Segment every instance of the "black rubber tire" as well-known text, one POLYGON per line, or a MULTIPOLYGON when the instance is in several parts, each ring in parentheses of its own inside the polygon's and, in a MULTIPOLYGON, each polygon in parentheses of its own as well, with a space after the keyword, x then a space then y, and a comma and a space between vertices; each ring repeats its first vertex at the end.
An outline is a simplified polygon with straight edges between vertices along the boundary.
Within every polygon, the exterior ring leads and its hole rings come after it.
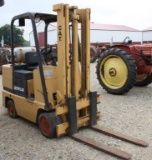
POLYGON ((58 117, 53 113, 41 113, 39 116, 38 122, 39 126, 41 132, 45 137, 50 138, 56 137, 56 125, 60 124, 61 122, 60 118, 58 117))
POLYGON ((110 48, 102 53, 97 63, 96 71, 97 75, 97 79, 98 79, 100 84, 108 93, 116 95, 121 95, 128 92, 133 86, 136 80, 136 76, 137 74, 135 62, 131 55, 129 55, 126 51, 119 48, 110 48), (122 68, 124 67, 125 71, 122 69, 121 68, 121 72, 119 71, 120 69, 120 64, 123 65, 122 68), (107 63, 113 60, 114 63, 115 61, 115 65, 113 69, 112 66, 113 68, 113 63, 107 63), (112 75, 111 74, 111 69, 112 69, 116 72, 113 72, 116 74, 112 75), (106 80, 106 76, 108 76, 110 77, 110 81, 109 82, 107 78, 106 80), (107 67, 110 70, 108 70, 104 73, 106 69, 105 68, 107 67), (117 59, 120 61, 122 63, 117 63, 117 59), (122 85, 119 85, 119 81, 120 83, 122 85), (123 79, 123 81, 120 80, 123 79), (119 64, 118 66, 116 65, 119 64), (125 74, 124 76, 122 75, 125 74), (108 65, 106 66, 104 65, 108 65), (115 83, 116 81, 116 85, 115 83), (124 74, 121 74, 122 73, 124 74))
POLYGON ((98 57, 98 53, 95 46, 90 46, 90 63, 94 63, 96 61, 98 57))
POLYGON ((12 118, 17 118, 18 117, 15 107, 13 100, 8 100, 6 104, 6 106, 8 110, 8 115, 12 118))
POLYGON ((5 51, 2 49, 0 56, 1 56, 0 69, 0 74, 2 74, 2 65, 7 64, 8 64, 8 63, 5 51))
POLYGON ((138 87, 146 87, 148 85, 152 83, 152 75, 148 75, 144 80, 140 81, 136 81, 134 85, 138 87))

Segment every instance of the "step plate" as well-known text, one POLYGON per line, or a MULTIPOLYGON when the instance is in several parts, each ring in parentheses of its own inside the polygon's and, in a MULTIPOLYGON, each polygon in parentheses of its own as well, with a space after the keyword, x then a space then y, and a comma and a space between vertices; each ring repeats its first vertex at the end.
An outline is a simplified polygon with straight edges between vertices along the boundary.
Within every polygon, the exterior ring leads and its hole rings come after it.
POLYGON ((75 135, 74 133, 71 137, 77 141, 82 142, 95 148, 101 151, 103 151, 114 156, 116 156, 120 158, 128 160, 131 159, 132 155, 128 153, 115 148, 110 147, 101 142, 98 142, 94 140, 83 136, 78 134, 77 132, 75 135))

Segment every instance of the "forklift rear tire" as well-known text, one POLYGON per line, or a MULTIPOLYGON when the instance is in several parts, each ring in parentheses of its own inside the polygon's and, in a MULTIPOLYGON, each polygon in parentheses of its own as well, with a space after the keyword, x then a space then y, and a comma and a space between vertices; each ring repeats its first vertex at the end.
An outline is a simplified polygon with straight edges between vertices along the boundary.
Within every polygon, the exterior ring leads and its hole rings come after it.
POLYGON ((13 100, 8 100, 7 102, 7 106, 6 106, 8 110, 8 115, 12 118, 17 118, 18 117, 15 107, 13 100))
POLYGON ((41 129, 41 132, 44 136, 48 138, 52 138, 56 136, 56 125, 58 125, 58 123, 59 123, 56 115, 52 113, 41 113, 39 117, 39 122, 38 120, 40 131, 41 129))

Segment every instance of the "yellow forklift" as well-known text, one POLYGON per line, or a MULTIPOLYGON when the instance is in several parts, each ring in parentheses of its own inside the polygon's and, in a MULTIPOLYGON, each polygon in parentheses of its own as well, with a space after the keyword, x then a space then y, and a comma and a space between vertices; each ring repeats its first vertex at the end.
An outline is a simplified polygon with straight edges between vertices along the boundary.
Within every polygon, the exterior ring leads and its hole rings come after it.
POLYGON ((78 133, 78 129, 88 126, 92 129, 130 142, 142 146, 146 146, 149 144, 144 141, 125 135, 97 125, 97 121, 100 117, 100 112, 97 111, 97 104, 100 103, 100 96, 95 92, 90 92, 90 9, 80 9, 76 6, 70 6, 67 4, 55 4, 52 9, 58 14, 30 13, 30 12, 15 16, 11 22, 11 52, 12 62, 11 64, 3 65, 3 75, 2 79, 3 83, 2 98, 3 104, 8 110, 9 117, 15 118, 19 116, 24 118, 39 125, 39 127, 43 135, 49 138, 55 137, 55 136, 59 137, 66 134, 70 135, 74 139, 83 142, 100 150, 124 159, 130 159, 131 155, 118 149, 112 148, 103 144, 83 136, 78 133), (35 48, 31 47, 27 48, 22 47, 14 48, 13 41, 14 43, 14 36, 13 27, 15 22, 18 21, 20 27, 25 25, 25 20, 30 20, 32 25, 35 44, 35 48), (57 53, 51 48, 47 48, 47 30, 50 23, 57 22, 57 35, 58 39, 57 48, 57 53), (35 23, 40 21, 44 21, 45 25, 44 29, 45 33, 45 48, 42 53, 40 52, 37 34, 36 24, 35 23), (51 54, 51 63, 46 63, 43 55, 51 54), (78 29, 78 24, 81 25, 81 35, 80 39, 81 45, 79 44, 78 29))

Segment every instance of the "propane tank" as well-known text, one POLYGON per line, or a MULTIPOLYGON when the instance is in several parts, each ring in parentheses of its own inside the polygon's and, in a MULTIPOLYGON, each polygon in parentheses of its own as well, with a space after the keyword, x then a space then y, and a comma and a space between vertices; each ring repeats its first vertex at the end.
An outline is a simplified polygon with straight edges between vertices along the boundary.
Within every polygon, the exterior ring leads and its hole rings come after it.
POLYGON ((35 52, 36 50, 36 48, 34 47, 16 47, 18 48, 14 48, 14 50, 15 62, 22 63, 25 61, 25 53, 28 52, 35 52))

